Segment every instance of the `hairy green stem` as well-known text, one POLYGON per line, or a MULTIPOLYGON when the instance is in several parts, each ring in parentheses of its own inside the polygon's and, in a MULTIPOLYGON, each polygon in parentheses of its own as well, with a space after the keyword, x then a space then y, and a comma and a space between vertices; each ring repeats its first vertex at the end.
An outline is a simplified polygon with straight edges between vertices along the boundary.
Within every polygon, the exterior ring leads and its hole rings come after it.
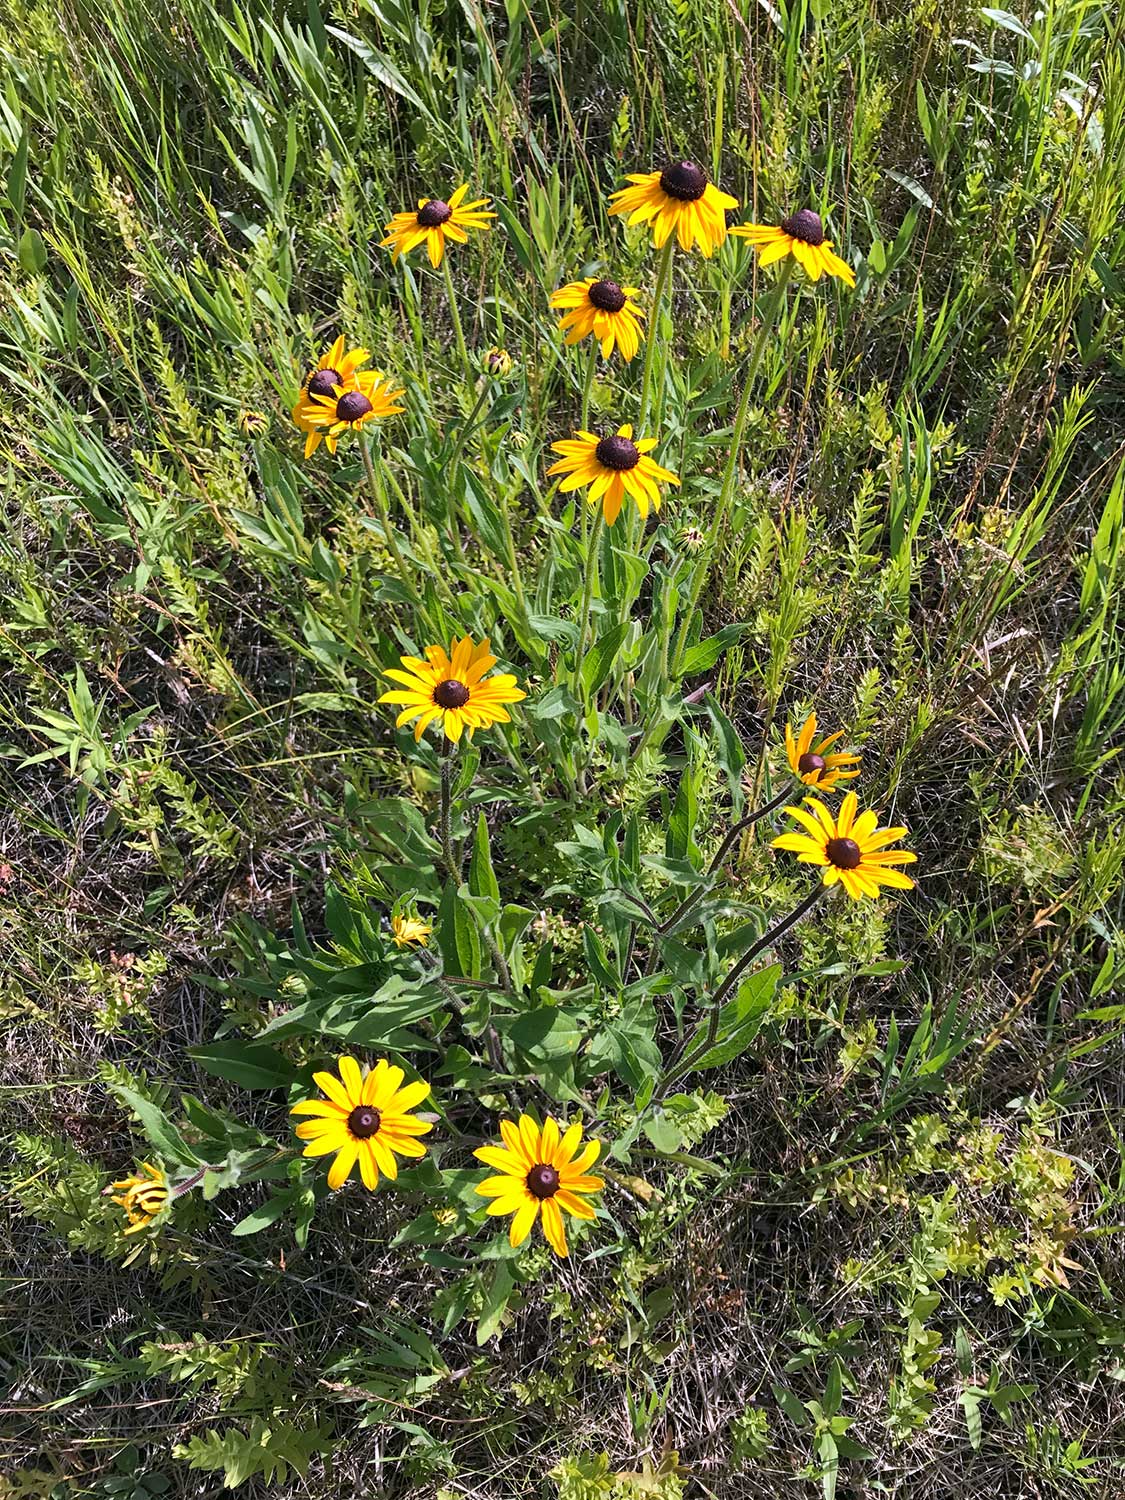
MULTIPOLYGON (((706 873, 709 880, 721 868, 729 851, 741 834, 792 798, 796 789, 788 785, 783 791, 762 807, 742 819, 731 827, 711 862, 706 873)), ((706 892, 708 886, 701 886, 689 894, 663 923, 659 924, 657 930, 663 934, 674 928, 706 892)))
POLYGON ((718 503, 709 524, 707 537, 694 569, 672 661, 673 674, 678 676, 687 647, 687 637, 730 509, 751 400, 764 354, 784 303, 792 267, 791 259, 787 258, 769 299, 759 328, 736 414, 729 453, 723 475, 718 503))
POLYGON ((410 573, 406 567, 395 538, 386 497, 385 488, 380 479, 381 461, 377 469, 373 458, 370 445, 361 434, 359 438, 359 444, 369 487, 376 504, 388 548, 393 558, 399 577, 413 603, 421 609, 421 600, 410 573))
POLYGON ((448 472, 452 473, 461 457, 477 416, 492 387, 487 375, 482 378, 477 396, 468 416, 462 424, 458 435, 456 445, 446 467, 448 472))
POLYGON ((716 1041, 722 1008, 728 996, 757 956, 800 921, 825 895, 830 888, 818 882, 817 886, 796 908, 757 939, 733 967, 712 997, 708 1027, 705 1040, 682 1060, 673 1063, 657 1088, 654 1098, 662 1098, 676 1081, 688 1073, 711 1049, 716 1041))
POLYGON ((453 324, 455 339, 465 375, 470 384, 473 382, 475 372, 471 363, 466 344, 456 296, 452 280, 448 256, 442 255, 442 266, 451 318, 453 324))
POLYGON ((460 863, 455 854, 452 835, 452 766, 453 742, 445 738, 440 758, 440 837, 443 855, 448 875, 456 885, 460 885, 460 863))
POLYGON ((670 235, 661 252, 652 304, 649 314, 639 411, 636 433, 639 438, 645 436, 645 425, 651 400, 652 377, 655 363, 656 348, 660 341, 659 321, 666 292, 669 282, 675 237, 670 235))
POLYGON ((603 511, 600 502, 587 541, 583 587, 579 617, 579 628, 577 640, 573 686, 574 693, 582 702, 585 709, 585 699, 581 689, 581 671, 585 653, 594 581, 597 571, 598 552, 603 518, 603 511))

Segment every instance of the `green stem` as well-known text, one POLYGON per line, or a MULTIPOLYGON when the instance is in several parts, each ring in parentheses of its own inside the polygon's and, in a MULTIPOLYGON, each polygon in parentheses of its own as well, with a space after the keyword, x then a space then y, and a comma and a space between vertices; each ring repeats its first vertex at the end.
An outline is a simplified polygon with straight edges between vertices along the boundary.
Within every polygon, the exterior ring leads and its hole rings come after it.
POLYGON ((581 403, 580 430, 589 430, 589 413, 596 370, 598 347, 596 340, 592 338, 584 380, 581 403))
POLYGON ((656 1097, 663 1097, 670 1087, 693 1068, 711 1049, 716 1041, 722 1008, 728 996, 757 956, 800 921, 831 888, 818 881, 812 893, 784 918, 758 938, 732 968, 712 997, 709 1022, 705 1040, 680 1062, 672 1065, 656 1091, 656 1097))
POLYGON ((490 390, 490 382, 487 375, 482 378, 479 391, 474 404, 459 431, 456 445, 446 467, 448 472, 452 474, 462 454, 476 418, 490 390))
POLYGON ((473 382, 475 372, 469 358, 456 296, 452 280, 448 255, 442 255, 442 266, 451 318, 453 324, 456 343, 466 377, 470 384, 473 382))
POLYGON ((504 520, 506 542, 511 580, 515 590, 522 623, 528 626, 528 610, 519 562, 515 545, 511 514, 510 497, 507 488, 500 488, 501 508, 504 520))
POLYGON ((369 487, 376 504, 388 548, 393 558, 399 576, 410 598, 417 607, 421 608, 421 600, 409 571, 406 567, 394 535, 384 486, 380 477, 382 465, 376 467, 369 444, 361 434, 359 438, 359 444, 369 487))
MULTIPOLYGON (((589 430, 589 415, 597 361, 598 345, 592 337, 582 391, 580 421, 579 426, 580 430, 589 430)), ((579 500, 581 539, 584 550, 588 545, 589 523, 586 504, 579 500)))
POLYGON ((456 886, 460 884, 460 862, 455 855, 452 834, 452 766, 453 742, 445 738, 440 758, 440 836, 444 862, 449 876, 456 886))
POLYGON ((581 699, 585 709, 585 699, 581 689, 581 670, 585 653, 593 587, 596 573, 603 516, 602 506, 599 502, 594 521, 587 541, 583 588, 579 619, 579 629, 576 650, 574 681, 574 694, 581 699))
MULTIPOLYGON (((782 805, 793 798, 795 790, 794 786, 787 786, 778 795, 762 807, 740 820, 731 827, 712 860, 707 871, 708 881, 721 868, 729 851, 741 834, 782 805)), ((702 886, 689 894, 666 920, 658 925, 658 932, 667 933, 674 928, 706 892, 709 886, 702 886)))
POLYGON ((785 301, 788 282, 792 272, 792 259, 787 258, 769 299, 759 328, 736 414, 733 433, 716 509, 708 527, 708 535, 695 567, 673 657, 673 673, 678 675, 686 649, 689 630, 710 569, 711 560, 721 537, 730 507, 751 400, 766 347, 785 301))
POLYGON ((663 303, 668 285, 675 242, 675 236, 670 235, 661 253, 648 325, 639 412, 636 432, 638 437, 644 437, 651 396, 652 377, 657 346, 660 342, 660 319, 663 303))

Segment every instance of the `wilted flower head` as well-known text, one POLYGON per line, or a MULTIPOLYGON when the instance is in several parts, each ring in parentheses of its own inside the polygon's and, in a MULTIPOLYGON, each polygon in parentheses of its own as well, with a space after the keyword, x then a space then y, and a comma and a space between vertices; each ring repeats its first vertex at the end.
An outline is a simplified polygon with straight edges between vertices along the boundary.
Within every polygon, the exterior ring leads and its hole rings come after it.
POLYGON ((487 373, 495 377, 504 377, 511 372, 514 362, 512 357, 506 349, 493 346, 486 351, 483 359, 484 367, 487 373))
POLYGON ((123 1233, 130 1235, 144 1230, 162 1211, 169 1199, 169 1187, 164 1169, 144 1161, 137 1173, 112 1184, 105 1192, 112 1195, 112 1201, 125 1210, 129 1224, 123 1233))
POLYGON ((268 429, 269 420, 266 414, 257 410, 243 409, 239 412, 238 425, 243 434, 252 438, 262 437, 268 429))

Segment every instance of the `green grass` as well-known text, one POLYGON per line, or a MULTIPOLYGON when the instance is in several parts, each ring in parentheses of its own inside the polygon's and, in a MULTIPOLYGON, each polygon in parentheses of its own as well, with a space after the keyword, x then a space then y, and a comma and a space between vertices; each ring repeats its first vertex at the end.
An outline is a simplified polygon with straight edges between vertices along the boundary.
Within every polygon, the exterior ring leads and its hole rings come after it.
MULTIPOLYGON (((524 4, 103 5, 9 0, 0 126, 0 1004, 4 1019, 0 1498, 254 1494, 473 1497, 1116 1495, 1122 1488, 1123 894, 1125 56, 1119 12, 1084 2, 1008 11, 914 5, 524 4), (589 357, 562 345, 546 298, 563 281, 604 272, 652 297, 659 261, 647 235, 606 214, 610 191, 675 154, 699 159, 753 220, 816 207, 859 285, 790 283, 776 331, 761 328, 774 278, 733 238, 712 261, 676 253, 652 364, 651 427, 681 484, 647 528, 624 520, 589 548, 589 516, 546 478, 551 444, 579 424, 589 357), (812 889, 810 871, 767 847, 776 818, 741 837, 689 921, 654 931, 694 891, 732 823, 783 788, 782 729, 811 709, 864 753, 861 799, 909 828, 919 887, 859 906, 833 899, 759 955, 738 1003, 709 1033, 710 1000, 741 954, 812 889), (368 1062, 389 1052, 435 1083, 431 1164, 377 1191, 325 1192, 323 1165, 294 1157, 285 1104, 311 1091, 311 1070, 347 1047, 368 1062), (612 1154, 601 1214, 561 1264, 535 1239, 517 1256, 479 1213, 472 1148, 521 1106, 584 1120, 612 1154), (418 746, 377 700, 398 655, 466 631, 488 635, 529 698, 455 761, 451 840, 466 851, 462 890, 444 868, 436 736, 418 746), (341 331, 406 387, 406 414, 381 428, 376 498, 353 443, 305 462, 288 410, 307 367, 341 331), (467 180, 501 217, 448 260, 472 370, 463 369, 443 275, 378 248, 390 214, 467 180), (154 1156, 189 1187, 155 1229, 128 1238, 104 1186, 154 1156), (396 900, 435 923, 430 964, 385 941, 396 900), (483 382, 475 363, 492 344, 513 353, 512 375, 483 382), (725 485, 738 403, 760 350, 743 440, 725 485), (267 413, 263 435, 243 435, 243 409, 267 413)), ((644 362, 609 361, 588 392, 594 425, 637 421, 644 362)))

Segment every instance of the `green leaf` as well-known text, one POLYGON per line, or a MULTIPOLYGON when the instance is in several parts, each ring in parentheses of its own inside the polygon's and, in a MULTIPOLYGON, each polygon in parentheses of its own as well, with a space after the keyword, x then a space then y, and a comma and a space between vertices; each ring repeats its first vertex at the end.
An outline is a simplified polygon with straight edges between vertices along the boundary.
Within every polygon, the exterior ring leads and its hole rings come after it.
POLYGON ((808 1413, 794 1394, 786 1388, 773 1384, 772 1389, 778 1404, 788 1417, 800 1428, 808 1427, 809 1422, 808 1413))
POLYGON ((716 759, 725 776, 731 801, 734 821, 740 817, 745 803, 745 793, 742 782, 742 774, 746 764, 746 755, 738 733, 712 693, 708 693, 704 701, 714 730, 713 739, 716 759))
POLYGON ((709 670, 718 660, 721 654, 738 640, 750 627, 745 623, 737 623, 726 626, 714 635, 689 648, 685 653, 681 668, 681 675, 686 678, 709 670))
POLYGON ((672 1120, 668 1118, 661 1109, 657 1108, 651 1117, 646 1120, 644 1127, 644 1133, 657 1151, 668 1153, 678 1151, 683 1144, 682 1135, 672 1120))
POLYGON ((621 980, 611 964, 604 944, 600 936, 588 923, 583 928, 583 943, 586 965, 596 982, 611 992, 617 991, 621 985, 621 980))
POLYGON ((479 812, 469 873, 469 892, 475 896, 490 898, 496 905, 498 916, 500 897, 499 884, 492 865, 487 821, 483 810, 479 812))
POLYGON ((17 221, 23 218, 29 151, 29 132, 26 125, 21 131, 8 174, 6 186, 6 196, 17 221))
MULTIPOLYGON (((715 1043, 692 1067, 699 1070, 724 1066, 748 1048, 757 1036, 766 1017, 782 972, 781 965, 774 965, 749 976, 739 987, 736 998, 723 1007, 715 1043)), ((706 1040, 708 1022, 702 1021, 692 1040, 692 1050, 706 1040)))
POLYGON ((121 1103, 134 1112, 141 1124, 146 1136, 163 1158, 168 1162, 191 1167, 200 1167, 205 1163, 183 1140, 180 1134, 167 1118, 164 1112, 130 1088, 120 1083, 109 1083, 109 1090, 121 1103))
POLYGON ((542 1006, 517 1017, 505 1028, 511 1041, 523 1051, 534 1057, 549 1058, 572 1056, 579 1048, 583 1034, 574 1018, 564 1011, 554 1006, 542 1006))
POLYGON ((232 1235, 240 1237, 256 1234, 269 1227, 285 1216, 292 1207, 295 1199, 302 1190, 295 1189, 273 1196, 253 1210, 237 1223, 231 1231, 232 1235))
POLYGON ((481 947, 478 932, 470 914, 458 897, 456 889, 450 881, 444 888, 439 910, 438 934, 445 970, 451 974, 459 974, 469 978, 479 978, 481 971, 481 947))
POLYGON ((289 1085, 297 1077, 297 1069, 283 1056, 273 1048, 262 1044, 231 1040, 223 1040, 207 1045, 189 1049, 188 1055, 208 1073, 233 1081, 248 1089, 274 1089, 289 1085))
POLYGON ((580 677, 588 700, 596 693, 611 671, 617 659, 621 645, 632 627, 629 622, 617 623, 587 651, 580 668, 580 677))
POLYGON ((40 234, 36 229, 29 227, 22 234, 18 243, 18 258, 21 268, 29 274, 40 274, 46 269, 48 258, 46 246, 40 234))
POLYGON ((477 1346, 482 1346, 498 1331, 514 1285, 514 1278, 507 1259, 497 1262, 491 1285, 486 1296, 476 1331, 477 1346))

